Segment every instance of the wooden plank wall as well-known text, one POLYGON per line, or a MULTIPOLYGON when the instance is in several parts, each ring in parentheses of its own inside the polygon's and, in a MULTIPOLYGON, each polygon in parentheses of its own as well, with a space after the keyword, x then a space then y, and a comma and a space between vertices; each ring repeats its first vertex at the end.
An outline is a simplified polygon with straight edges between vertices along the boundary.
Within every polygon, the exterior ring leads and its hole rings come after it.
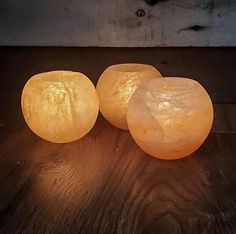
POLYGON ((93 46, 138 47, 173 46, 236 46, 236 0, 118 0, 88 0, 84 1, 80 0, 51 0, 47 1, 41 0, 0 0, 0 45, 12 45, 65 46, 93 46))

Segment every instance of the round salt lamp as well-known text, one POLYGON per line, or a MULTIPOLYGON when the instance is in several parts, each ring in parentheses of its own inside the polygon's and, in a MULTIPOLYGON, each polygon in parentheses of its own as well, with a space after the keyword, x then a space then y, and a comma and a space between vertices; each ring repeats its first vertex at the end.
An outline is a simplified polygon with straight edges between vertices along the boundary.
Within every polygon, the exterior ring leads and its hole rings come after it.
POLYGON ((25 85, 22 94, 21 102, 23 114, 26 122, 32 131, 40 137, 46 140, 56 143, 64 143, 74 141, 81 138, 88 133, 95 123, 99 109, 99 103, 96 91, 94 85, 86 76, 79 72, 63 71, 54 71, 34 75, 25 85))
POLYGON ((157 69, 150 65, 142 64, 134 64, 121 64, 113 65, 109 67, 103 72, 98 81, 96 89, 98 93, 100 105, 100 110, 103 116, 113 125, 118 128, 126 130, 128 129, 127 120, 126 120, 128 101, 129 103, 130 98, 139 85, 144 81, 150 80, 150 79, 162 77, 160 73, 157 69))
POLYGON ((199 148, 208 135, 212 125, 213 119, 213 108, 211 100, 205 89, 196 81, 191 79, 174 77, 168 77, 163 79, 156 79, 145 82, 138 88, 131 98, 128 106, 127 117, 128 126, 131 134, 137 144, 147 153, 155 157, 163 159, 177 159, 189 155, 199 148))

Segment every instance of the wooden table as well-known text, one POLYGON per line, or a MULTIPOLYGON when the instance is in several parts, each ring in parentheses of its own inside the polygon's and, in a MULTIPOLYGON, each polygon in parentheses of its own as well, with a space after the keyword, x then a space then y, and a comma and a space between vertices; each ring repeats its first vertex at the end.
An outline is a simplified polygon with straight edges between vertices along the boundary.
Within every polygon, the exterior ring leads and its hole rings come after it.
POLYGON ((236 79, 234 79, 236 68, 236 48, 146 48, 141 49, 111 48, 66 48, 2 47, 0 51, 0 73, 1 77, 0 98, 0 233, 109 233, 189 233, 236 233, 236 104, 236 79), (122 62, 140 62, 153 64, 166 76, 180 75, 197 79, 206 87, 214 101, 215 116, 214 125, 208 138, 199 150, 189 157, 174 161, 158 160, 146 154, 136 145, 128 132, 114 128, 100 115, 95 126, 87 136, 78 141, 67 144, 54 144, 43 140, 34 135, 25 124, 20 110, 20 93, 25 82, 33 74, 43 71, 58 69, 80 70, 90 76, 94 83, 104 68, 110 64, 122 62))

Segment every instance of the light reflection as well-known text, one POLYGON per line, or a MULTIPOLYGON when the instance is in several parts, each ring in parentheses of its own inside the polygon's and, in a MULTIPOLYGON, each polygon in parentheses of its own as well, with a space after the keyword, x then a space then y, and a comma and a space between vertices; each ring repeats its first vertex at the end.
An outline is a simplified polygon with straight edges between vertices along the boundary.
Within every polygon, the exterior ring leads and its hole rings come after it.
MULTIPOLYGON (((38 165, 38 169, 39 171, 37 175, 36 180, 33 186, 34 194, 37 197, 46 204, 55 203, 68 206, 68 203, 73 203, 82 204, 86 199, 90 199, 93 193, 99 185, 99 183, 105 172, 103 162, 101 158, 101 148, 88 136, 86 139, 86 145, 79 141, 59 146, 50 152, 49 153, 38 165), (90 197, 87 195, 90 194, 90 197)), ((46 147, 48 151, 50 146, 49 146, 45 141, 40 143, 40 147, 37 147, 33 154, 35 158, 42 156, 42 148, 46 147)))
MULTIPOLYGON (((144 224, 149 228, 156 224, 156 230, 167 229, 173 234, 173 226, 167 224, 180 220, 186 220, 187 227, 197 228, 199 219, 209 221, 210 209, 215 203, 209 178, 209 165, 218 165, 217 155, 221 157, 216 146, 211 135, 206 144, 191 157, 174 161, 167 161, 155 159, 144 154, 134 143, 129 134, 112 127, 105 120, 99 122, 91 133, 79 141, 67 144, 55 144, 44 141, 34 135, 28 128, 12 137, 17 143, 18 151, 10 139, 7 148, 8 161, 11 165, 19 161, 19 167, 25 162, 15 181, 14 186, 19 183, 23 176, 27 177, 26 182, 22 187, 21 201, 17 212, 12 215, 14 222, 21 224, 20 213, 36 209, 37 216, 31 217, 31 212, 25 212, 30 226, 33 219, 37 218, 36 226, 40 228, 44 225, 46 219, 48 224, 48 230, 53 227, 62 227, 63 231, 54 233, 70 233, 67 224, 73 222, 77 227, 90 228, 91 223, 89 218, 93 216, 95 221, 100 221, 101 225, 113 225, 115 220, 118 226, 121 218, 127 219, 127 224, 134 220, 139 223, 138 228, 144 224), (80 214, 82 222, 78 224, 75 222, 80 214), (102 207, 104 216, 99 218, 99 212, 102 207), (108 190, 104 190, 104 181, 108 190), (25 185, 30 180, 29 186, 25 185), (106 200, 108 205, 103 205, 106 200)), ((124 230, 128 233, 128 226, 124 226, 124 230)), ((210 173, 216 173, 213 169, 210 173)))
POLYGON ((27 163, 34 168, 36 177, 32 186, 32 193, 35 198, 40 204, 51 207, 59 205, 68 208, 73 204, 78 208, 88 203, 96 194, 96 192, 102 184, 104 179, 110 169, 110 162, 116 160, 114 156, 114 148, 116 148, 117 141, 116 136, 120 131, 114 128, 105 121, 103 120, 101 124, 99 124, 85 137, 80 140, 71 143, 63 144, 56 144, 48 142, 36 137, 37 140, 28 153, 27 163), (109 143, 111 147, 107 147, 109 143))

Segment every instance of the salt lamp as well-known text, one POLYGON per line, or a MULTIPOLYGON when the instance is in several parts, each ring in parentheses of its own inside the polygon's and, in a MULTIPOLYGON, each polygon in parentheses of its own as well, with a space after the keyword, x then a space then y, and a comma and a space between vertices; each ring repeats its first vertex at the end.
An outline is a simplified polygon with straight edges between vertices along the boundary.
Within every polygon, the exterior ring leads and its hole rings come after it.
POLYGON ((127 113, 127 108, 130 98, 139 85, 144 81, 150 80, 150 79, 162 77, 159 71, 150 65, 142 64, 134 64, 119 64, 113 65, 109 67, 103 72, 98 81, 96 89, 98 93, 100 105, 100 110, 103 116, 113 125, 118 128, 127 130, 128 128, 126 117, 127 113))
POLYGON ((29 79, 25 85, 22 94, 21 102, 22 110, 25 120, 28 125, 33 132, 42 138, 49 141, 57 143, 64 143, 73 141, 79 139, 88 133, 95 123, 99 109, 99 102, 95 88, 91 81, 84 75, 78 72, 64 71, 53 71, 44 73, 38 74, 29 79))
POLYGON ((174 77, 169 77, 162 79, 155 79, 142 83, 132 96, 129 103, 127 113, 127 121, 130 132, 136 143, 147 153, 155 157, 163 159, 177 159, 189 155, 199 148, 208 135, 212 125, 213 119, 213 108, 211 100, 205 89, 196 81, 191 79, 174 77))

